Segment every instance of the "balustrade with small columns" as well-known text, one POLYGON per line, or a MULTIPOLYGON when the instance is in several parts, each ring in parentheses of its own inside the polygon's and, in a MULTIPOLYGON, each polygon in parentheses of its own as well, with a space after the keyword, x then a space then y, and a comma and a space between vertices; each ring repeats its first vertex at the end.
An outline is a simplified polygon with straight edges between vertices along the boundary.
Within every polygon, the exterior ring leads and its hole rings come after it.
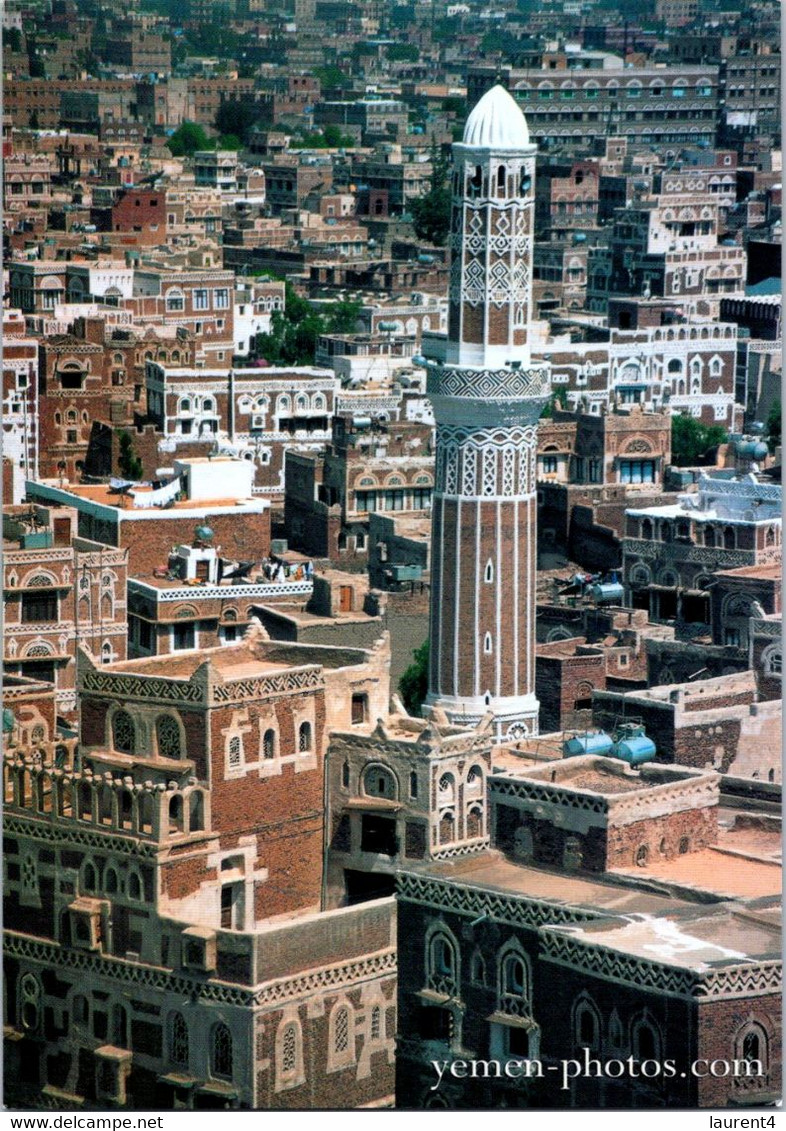
POLYGON ((210 829, 210 792, 190 776, 180 783, 173 780, 167 782, 137 781, 131 775, 117 776, 108 770, 101 772, 82 766, 76 739, 68 739, 53 743, 44 743, 31 747, 14 747, 7 750, 3 762, 4 806, 7 814, 20 811, 30 816, 80 824, 107 831, 141 838, 156 843, 197 833, 203 834, 210 829))

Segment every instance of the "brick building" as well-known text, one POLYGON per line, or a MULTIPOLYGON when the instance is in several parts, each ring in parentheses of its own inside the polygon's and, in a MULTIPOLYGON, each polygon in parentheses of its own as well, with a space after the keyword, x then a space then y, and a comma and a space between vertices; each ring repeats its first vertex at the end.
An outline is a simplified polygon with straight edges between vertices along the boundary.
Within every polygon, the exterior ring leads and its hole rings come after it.
POLYGON ((391 900, 320 913, 323 824, 323 760, 330 727, 352 728, 350 686, 367 694, 374 713, 384 708, 386 649, 368 652, 269 643, 258 636, 219 651, 94 667, 85 656, 80 675, 81 758, 74 759, 73 740, 38 742, 36 763, 27 745, 5 749, 4 784, 6 833, 5 940, 6 1023, 10 1028, 7 1100, 18 1106, 48 1104, 179 1109, 350 1107, 386 1106, 392 1097, 395 1002, 394 908, 391 900))
POLYGON ((434 483, 433 433, 430 425, 412 421, 384 422, 366 417, 334 417, 332 439, 323 454, 310 455, 287 452, 286 470, 285 517, 287 536, 293 545, 313 554, 339 560, 343 557, 365 559, 369 551, 369 515, 374 511, 387 512, 423 511, 431 508, 434 483))
POLYGON ((718 66, 624 66, 622 59, 608 56, 609 66, 592 66, 591 52, 585 61, 580 54, 567 65, 539 69, 495 68, 485 65, 469 66, 467 78, 468 102, 470 106, 498 80, 510 90, 527 116, 533 137, 568 154, 582 155, 593 139, 604 140, 609 133, 626 135, 629 147, 653 147, 656 151, 675 152, 686 144, 715 143, 718 84, 718 66))
POLYGON ((27 335, 24 319, 19 310, 6 309, 3 313, 3 384, 2 388, 3 456, 11 461, 11 482, 9 491, 2 494, 6 503, 21 503, 24 491, 24 480, 29 477, 37 478, 39 473, 39 456, 38 343, 35 337, 27 335))
POLYGON ((169 477, 162 486, 132 485, 114 487, 110 484, 78 485, 27 481, 26 487, 28 498, 43 505, 54 504, 72 507, 78 512, 78 528, 81 536, 93 538, 128 551, 128 568, 131 576, 147 574, 152 564, 166 566, 173 545, 191 543, 196 526, 208 526, 227 557, 237 560, 259 561, 268 555, 270 548, 270 518, 268 501, 251 496, 252 470, 247 461, 217 456, 176 459, 169 477))
POLYGON ((163 435, 156 459, 165 459, 165 451, 195 455, 217 445, 222 452, 250 461, 255 492, 279 501, 284 497, 284 456, 289 449, 317 452, 329 438, 338 384, 332 371, 316 367, 276 367, 221 370, 172 367, 149 362, 146 376, 148 416, 163 435))
POLYGON ((676 505, 627 509, 623 545, 623 573, 628 601, 635 607, 648 608, 653 621, 674 621, 709 625, 710 616, 708 587, 716 571, 781 561, 781 487, 757 481, 752 473, 735 479, 704 476, 699 480, 697 493, 679 496, 676 505))
POLYGON ((86 648, 102 664, 125 659, 127 646, 126 597, 128 552, 77 535, 77 513, 68 506, 46 507, 22 504, 3 507, 3 598, 5 614, 4 626, 3 665, 6 672, 54 684, 58 713, 73 716, 76 706, 76 654, 78 646, 86 648))
POLYGON ((397 1104, 403 1107, 528 1108, 713 1106, 769 1100, 780 1064, 776 892, 779 872, 765 848, 746 863, 744 881, 704 879, 723 868, 724 850, 748 842, 745 828, 717 831, 718 775, 654 767, 635 772, 612 760, 586 756, 491 777, 492 841, 500 847, 461 861, 406 866, 399 875, 399 1042, 397 1060, 397 1104), (739 1056, 744 1045, 761 1064, 751 1078, 722 1081, 679 1076, 679 1085, 622 1068, 595 1076, 581 1070, 586 1057, 674 1061, 678 1071, 700 1056, 739 1056), (492 1062, 488 1072, 438 1072, 471 1049, 471 1057, 492 1062), (683 889, 657 895, 647 883, 649 872, 666 884, 669 876, 685 876, 683 889), (680 938, 680 952, 664 959, 662 945, 665 938, 680 938), (558 1075, 567 1058, 576 1058, 576 1080, 558 1075), (512 1067, 525 1058, 541 1065, 532 1075, 512 1067), (625 877, 625 889, 597 881, 605 875, 625 877), (716 906, 695 908, 696 898, 716 906))
POLYGON ((750 671, 658 686, 626 693, 614 690, 596 691, 593 695, 593 724, 611 732, 621 718, 636 718, 656 743, 659 761, 705 769, 773 782, 781 780, 781 702, 760 700, 755 674, 750 671))
POLYGON ((128 303, 138 319, 154 319, 165 324, 184 328, 193 336, 196 343, 196 359, 206 368, 228 370, 232 363, 234 340, 234 320, 233 297, 235 278, 233 271, 214 268, 192 268, 185 266, 179 269, 144 266, 134 271, 134 297, 128 303))
POLYGON ((311 569, 277 560, 264 570, 262 562, 241 562, 222 558, 208 531, 197 529, 193 542, 173 547, 165 567, 151 564, 128 581, 128 630, 130 658, 209 648, 238 641, 254 616, 257 604, 275 604, 279 602, 307 601, 313 591, 311 569))

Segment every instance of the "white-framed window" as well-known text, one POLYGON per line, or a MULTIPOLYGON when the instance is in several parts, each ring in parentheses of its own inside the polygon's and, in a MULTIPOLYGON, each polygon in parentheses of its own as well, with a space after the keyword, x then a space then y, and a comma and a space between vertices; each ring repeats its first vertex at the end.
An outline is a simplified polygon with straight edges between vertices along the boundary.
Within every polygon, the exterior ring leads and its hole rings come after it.
POLYGON ((209 303, 208 290, 205 288, 198 288, 193 291, 194 307, 195 310, 203 311, 209 309, 209 303))
POLYGON ((217 309, 227 309, 229 306, 229 292, 228 288, 216 288, 214 291, 214 307, 217 309))
POLYGON ((167 312, 180 312, 184 311, 185 305, 185 297, 182 291, 175 288, 166 292, 165 303, 167 312))

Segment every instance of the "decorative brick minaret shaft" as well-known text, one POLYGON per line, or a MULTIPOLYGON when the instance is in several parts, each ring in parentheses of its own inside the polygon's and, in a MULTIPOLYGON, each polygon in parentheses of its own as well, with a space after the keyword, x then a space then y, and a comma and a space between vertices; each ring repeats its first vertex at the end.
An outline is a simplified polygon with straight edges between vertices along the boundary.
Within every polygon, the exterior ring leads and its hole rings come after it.
POLYGON ((549 366, 530 362, 530 334, 535 152, 524 117, 510 95, 498 85, 481 99, 467 121, 462 143, 454 145, 449 328, 443 358, 428 360, 428 388, 437 424, 436 484, 432 531, 431 653, 427 707, 442 708, 453 723, 473 726, 491 712, 497 742, 537 733, 538 703, 535 696, 536 466, 536 423, 549 394, 549 366))

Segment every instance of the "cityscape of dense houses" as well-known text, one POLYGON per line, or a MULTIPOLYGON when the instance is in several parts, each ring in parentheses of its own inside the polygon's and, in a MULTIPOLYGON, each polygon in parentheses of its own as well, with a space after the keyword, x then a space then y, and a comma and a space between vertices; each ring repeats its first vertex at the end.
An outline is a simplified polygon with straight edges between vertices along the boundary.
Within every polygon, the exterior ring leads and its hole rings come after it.
POLYGON ((781 1080, 781 262, 780 7, 775 0, 499 0, 495 2, 336 0, 8 0, 3 10, 3 830, 5 1106, 31 1110, 765 1108, 779 1102, 781 1080))

